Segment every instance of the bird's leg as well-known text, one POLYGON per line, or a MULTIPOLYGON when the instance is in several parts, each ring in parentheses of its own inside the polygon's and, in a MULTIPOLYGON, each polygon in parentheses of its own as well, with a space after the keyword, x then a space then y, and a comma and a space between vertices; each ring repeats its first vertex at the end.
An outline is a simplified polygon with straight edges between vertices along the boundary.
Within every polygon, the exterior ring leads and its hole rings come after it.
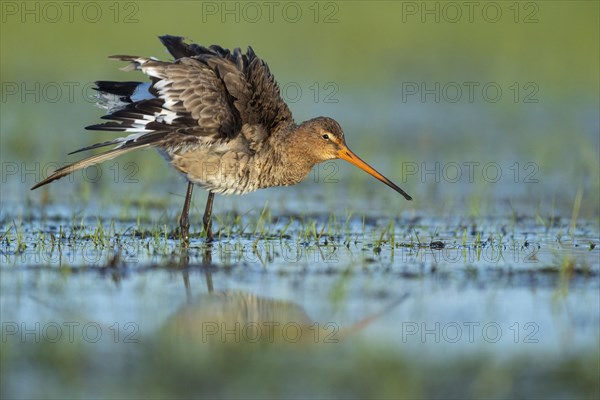
POLYGON ((206 271, 205 269, 205 275, 208 293, 213 293, 214 291, 212 276, 211 272, 207 269, 206 271))
POLYGON ((181 239, 187 244, 189 240, 189 210, 192 196, 193 188, 193 183, 189 182, 182 212, 180 219, 180 231, 181 239))
POLYGON ((191 287, 189 278, 189 274, 188 270, 184 270, 182 274, 185 289, 186 293, 186 299, 188 303, 191 303, 192 297, 191 287))
POLYGON ((214 197, 214 193, 210 192, 209 193, 206 206, 203 218, 204 229, 206 233, 206 237, 208 241, 212 241, 213 239, 212 226, 211 228, 212 223, 211 218, 213 202, 214 197))

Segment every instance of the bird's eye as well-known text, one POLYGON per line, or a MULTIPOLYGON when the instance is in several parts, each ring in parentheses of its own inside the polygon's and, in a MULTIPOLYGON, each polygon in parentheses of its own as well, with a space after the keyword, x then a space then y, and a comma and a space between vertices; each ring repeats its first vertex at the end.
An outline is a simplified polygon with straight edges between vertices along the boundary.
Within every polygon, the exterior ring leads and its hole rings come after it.
POLYGON ((323 134, 322 137, 323 139, 328 140, 329 139, 329 135, 327 134, 323 134))

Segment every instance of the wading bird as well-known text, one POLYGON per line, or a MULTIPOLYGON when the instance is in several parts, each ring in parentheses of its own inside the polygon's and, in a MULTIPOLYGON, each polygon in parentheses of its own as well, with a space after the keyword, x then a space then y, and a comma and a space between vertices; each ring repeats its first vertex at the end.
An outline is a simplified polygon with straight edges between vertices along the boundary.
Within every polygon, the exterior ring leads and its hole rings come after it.
POLYGON ((95 88, 98 92, 98 105, 108 110, 103 118, 111 122, 87 126, 89 130, 124 132, 126 136, 80 149, 69 154, 114 145, 113 149, 89 157, 59 169, 34 186, 32 190, 65 176, 75 171, 141 148, 155 147, 189 182, 180 221, 180 235, 187 243, 189 235, 189 211, 194 183, 209 191, 203 222, 207 239, 212 240, 211 217, 214 194, 245 194, 261 188, 292 185, 302 181, 317 163, 338 158, 343 159, 372 175, 411 201, 409 195, 358 157, 347 147, 342 129, 335 120, 325 117, 317 117, 297 125, 280 94, 279 88, 266 63, 256 55, 250 46, 244 55, 238 47, 232 52, 215 45, 208 47, 185 43, 182 37, 166 35, 159 38, 175 60, 169 63, 152 58, 118 55, 109 58, 130 62, 123 70, 139 70, 150 78, 150 82, 130 82, 98 81, 95 88))

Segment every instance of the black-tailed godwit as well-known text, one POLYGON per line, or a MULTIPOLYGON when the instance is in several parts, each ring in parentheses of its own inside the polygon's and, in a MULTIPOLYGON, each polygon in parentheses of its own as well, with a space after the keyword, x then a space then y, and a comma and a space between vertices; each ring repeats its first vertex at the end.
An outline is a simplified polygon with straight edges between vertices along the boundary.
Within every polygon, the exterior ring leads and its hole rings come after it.
POLYGON ((159 38, 174 58, 171 63, 151 58, 118 55, 111 58, 130 62, 124 70, 139 70, 150 78, 150 82, 125 82, 97 81, 98 104, 109 111, 103 119, 111 121, 86 127, 92 130, 124 132, 128 135, 80 149, 69 154, 114 145, 112 149, 100 154, 91 156, 59 169, 31 189, 37 188, 78 170, 113 158, 136 149, 151 147, 158 149, 189 182, 180 221, 181 238, 187 242, 189 235, 189 210, 194 184, 209 190, 203 221, 207 238, 212 240, 211 219, 214 194, 245 194, 261 188, 292 185, 304 179, 315 164, 337 158, 343 159, 372 175, 411 201, 409 195, 358 157, 347 147, 342 129, 335 120, 321 116, 296 125, 288 107, 280 94, 279 88, 266 63, 258 58, 250 46, 245 54, 238 48, 232 52, 215 45, 208 47, 185 43, 181 37, 167 35, 159 38))

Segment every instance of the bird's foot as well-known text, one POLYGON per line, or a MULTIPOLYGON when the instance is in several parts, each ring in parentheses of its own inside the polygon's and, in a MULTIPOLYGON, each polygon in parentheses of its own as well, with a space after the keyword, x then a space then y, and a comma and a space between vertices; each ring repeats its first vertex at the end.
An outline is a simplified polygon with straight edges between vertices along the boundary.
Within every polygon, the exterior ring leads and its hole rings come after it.
POLYGON ((189 243, 189 220, 182 218, 180 221, 180 239, 186 247, 189 243))
POLYGON ((210 226, 207 228, 205 228, 206 237, 206 241, 209 242, 213 242, 214 240, 214 235, 211 227, 210 226))
POLYGON ((204 226, 204 231, 206 235, 206 240, 207 242, 211 242, 214 241, 214 235, 212 229, 212 224, 210 219, 205 219, 203 220, 204 226))

